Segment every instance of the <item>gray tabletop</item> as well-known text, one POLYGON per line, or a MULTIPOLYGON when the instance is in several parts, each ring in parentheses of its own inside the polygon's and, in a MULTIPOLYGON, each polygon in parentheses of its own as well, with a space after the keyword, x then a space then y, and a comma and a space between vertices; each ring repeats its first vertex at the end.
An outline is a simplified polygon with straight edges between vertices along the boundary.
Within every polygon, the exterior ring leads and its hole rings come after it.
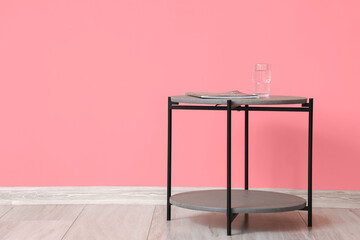
MULTIPOLYGON (((287 96, 271 95, 268 97, 261 97, 257 99, 248 99, 228 98, 233 101, 232 102, 233 105, 272 105, 293 104, 299 104, 306 103, 308 98, 296 96, 287 96)), ((183 95, 179 95, 175 96, 172 96, 171 99, 174 102, 181 103, 204 104, 215 104, 226 105, 228 99, 205 99, 194 97, 183 95)))
MULTIPOLYGON (((233 213, 258 213, 281 212, 301 209, 305 207, 306 203, 306 200, 300 197, 282 193, 252 190, 232 190, 231 205, 233 213)), ((207 190, 203 191, 195 191, 182 193, 171 196, 170 201, 173 205, 189 209, 206 211, 219 212, 226 212, 227 194, 226 190, 207 190)))

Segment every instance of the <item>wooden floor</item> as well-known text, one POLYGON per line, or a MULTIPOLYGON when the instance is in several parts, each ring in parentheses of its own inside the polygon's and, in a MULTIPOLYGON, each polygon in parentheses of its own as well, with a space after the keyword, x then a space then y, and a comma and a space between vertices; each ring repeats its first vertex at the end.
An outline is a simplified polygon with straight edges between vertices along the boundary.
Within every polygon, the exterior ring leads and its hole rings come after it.
POLYGON ((360 209, 320 208, 313 208, 313 226, 310 230, 306 225, 307 219, 307 212, 297 211, 281 213, 253 214, 246 215, 240 214, 232 224, 233 236, 226 237, 226 214, 205 212, 184 209, 172 206, 172 221, 166 222, 166 207, 162 205, 39 205, 17 206, 0 205, 0 239, 13 240, 38 240, 42 239, 57 240, 90 240, 94 239, 105 240, 129 240, 134 239, 147 240, 181 239, 185 240, 214 239, 252 239, 277 240, 282 239, 286 240, 299 239, 337 239, 356 240, 360 239, 360 209))

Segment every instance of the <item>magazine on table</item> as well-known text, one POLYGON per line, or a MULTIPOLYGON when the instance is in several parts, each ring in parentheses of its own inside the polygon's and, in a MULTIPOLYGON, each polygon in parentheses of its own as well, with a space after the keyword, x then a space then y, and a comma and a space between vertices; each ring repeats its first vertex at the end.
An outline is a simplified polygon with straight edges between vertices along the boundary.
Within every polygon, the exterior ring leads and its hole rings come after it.
POLYGON ((259 98, 259 96, 255 94, 249 94, 241 92, 237 90, 233 90, 235 91, 223 92, 224 93, 219 93, 199 92, 186 92, 185 95, 189 96, 196 97, 204 99, 226 99, 230 98, 245 99, 254 99, 259 98))

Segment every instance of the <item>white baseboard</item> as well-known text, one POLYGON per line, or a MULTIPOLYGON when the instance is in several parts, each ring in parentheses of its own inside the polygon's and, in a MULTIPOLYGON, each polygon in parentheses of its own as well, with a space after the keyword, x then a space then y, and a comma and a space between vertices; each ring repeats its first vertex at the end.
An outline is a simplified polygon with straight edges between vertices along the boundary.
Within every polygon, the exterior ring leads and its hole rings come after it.
MULTIPOLYGON (((29 205, 52 204, 142 204, 161 205, 166 204, 166 187, 0 187, 0 204, 5 205, 29 205)), ((344 208, 360 208, 360 191, 323 190, 313 190, 313 207, 344 208)), ((265 190, 293 194, 307 199, 307 190, 281 189, 253 189, 256 190, 265 190)), ((215 189, 218 188, 194 188, 172 187, 172 194, 188 191, 215 189)))

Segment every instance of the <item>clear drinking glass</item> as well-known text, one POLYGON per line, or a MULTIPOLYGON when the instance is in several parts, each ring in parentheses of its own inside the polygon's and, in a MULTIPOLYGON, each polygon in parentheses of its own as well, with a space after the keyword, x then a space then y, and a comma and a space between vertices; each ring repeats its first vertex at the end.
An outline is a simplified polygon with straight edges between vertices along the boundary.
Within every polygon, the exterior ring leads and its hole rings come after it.
POLYGON ((253 78, 253 93, 258 95, 261 97, 268 97, 270 92, 271 72, 271 68, 270 64, 266 63, 257 63, 254 65, 253 78))

